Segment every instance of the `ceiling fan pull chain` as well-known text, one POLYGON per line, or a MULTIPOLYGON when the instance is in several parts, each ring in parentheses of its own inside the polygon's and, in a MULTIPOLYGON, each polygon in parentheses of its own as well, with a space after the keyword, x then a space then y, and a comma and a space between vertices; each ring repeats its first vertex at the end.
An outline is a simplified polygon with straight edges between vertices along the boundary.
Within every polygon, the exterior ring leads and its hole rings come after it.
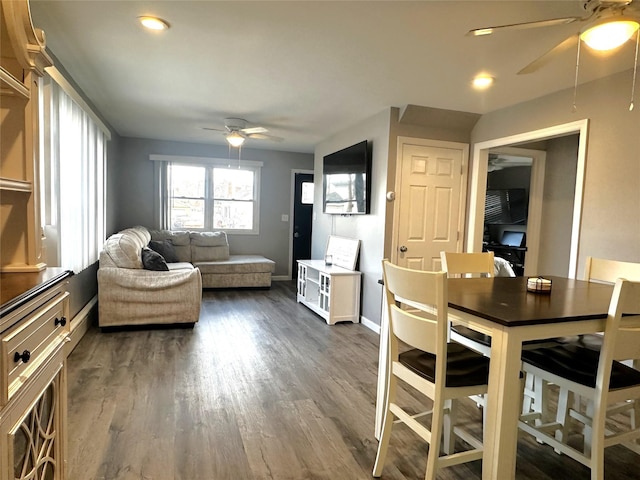
POLYGON ((579 70, 580 56, 581 42, 578 38, 577 53, 575 72, 574 89, 573 100, 573 104, 571 110, 572 113, 576 113, 577 109, 576 101, 577 95, 578 78, 579 70))
POLYGON ((634 107, 635 88, 636 82, 637 70, 638 60, 638 56, 640 40, 640 32, 636 31, 636 46, 635 53, 634 68, 632 85, 631 100, 629 108, 629 111, 633 111, 634 107))

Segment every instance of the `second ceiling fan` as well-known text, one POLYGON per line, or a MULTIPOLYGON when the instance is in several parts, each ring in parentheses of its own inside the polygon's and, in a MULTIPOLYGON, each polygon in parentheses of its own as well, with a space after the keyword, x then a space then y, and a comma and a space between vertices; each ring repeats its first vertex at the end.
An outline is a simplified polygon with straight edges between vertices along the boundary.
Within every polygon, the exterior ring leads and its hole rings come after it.
POLYGON ((203 127, 204 130, 218 131, 223 133, 227 141, 231 146, 240 147, 246 139, 268 140, 278 142, 282 142, 284 138, 271 135, 267 135, 268 129, 261 126, 250 126, 247 120, 240 118, 224 118, 224 128, 203 127))
POLYGON ((478 28, 471 30, 466 35, 477 36, 490 35, 498 31, 523 29, 555 26, 564 24, 579 23, 585 24, 579 31, 564 40, 542 55, 519 71, 518 74, 526 74, 535 72, 548 63, 559 54, 574 46, 581 40, 593 49, 604 51, 612 50, 622 45, 636 33, 640 25, 640 11, 636 6, 640 1, 626 0, 588 0, 580 2, 587 15, 583 16, 564 17, 537 21, 478 28))

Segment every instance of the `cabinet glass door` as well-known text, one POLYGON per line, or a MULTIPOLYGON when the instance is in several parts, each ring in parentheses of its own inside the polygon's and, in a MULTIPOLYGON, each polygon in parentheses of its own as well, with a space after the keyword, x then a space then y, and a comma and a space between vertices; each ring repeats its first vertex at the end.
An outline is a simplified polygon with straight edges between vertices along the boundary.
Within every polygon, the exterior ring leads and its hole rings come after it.
POLYGON ((326 311, 329 311, 330 305, 330 285, 331 279, 329 275, 320 274, 320 308, 326 311))
POLYGON ((298 265, 297 288, 297 293, 303 297, 306 295, 306 277, 307 275, 306 266, 302 265, 298 265))
POLYGON ((8 435, 9 458, 13 458, 12 478, 16 480, 27 480, 31 479, 48 480, 62 479, 62 464, 58 460, 61 451, 59 446, 60 438, 59 421, 60 411, 58 391, 60 374, 54 381, 48 385, 40 397, 22 419, 8 435))

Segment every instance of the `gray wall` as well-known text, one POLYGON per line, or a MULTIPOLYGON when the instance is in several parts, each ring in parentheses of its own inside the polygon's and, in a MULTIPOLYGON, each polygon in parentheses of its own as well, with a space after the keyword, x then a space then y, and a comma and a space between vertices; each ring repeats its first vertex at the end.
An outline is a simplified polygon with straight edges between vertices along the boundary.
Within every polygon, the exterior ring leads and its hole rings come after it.
POLYGON ((389 148, 390 110, 387 109, 367 119, 358 125, 348 129, 316 145, 314 172, 315 196, 313 213, 312 258, 317 259, 323 258, 328 236, 333 235, 352 238, 361 239, 359 269, 362 273, 362 289, 361 316, 375 323, 380 323, 382 288, 378 281, 381 277, 381 261, 383 257, 386 209, 385 200, 389 148), (322 162, 324 156, 359 142, 365 139, 372 143, 372 168, 371 213, 367 215, 356 215, 350 216, 330 215, 322 213, 322 177, 323 173, 322 162))
POLYGON ((516 167, 510 167, 488 173, 487 180, 487 189, 520 188, 526 189, 527 193, 529 192, 531 176, 531 166, 518 166, 516 167))
MULTIPOLYGON (((309 154, 243 148, 241 155, 242 160, 261 161, 260 217, 259 235, 229 235, 230 250, 232 254, 261 254, 277 262, 274 276, 288 276, 289 222, 282 222, 281 215, 290 215, 291 195, 291 169, 313 169, 313 156, 309 154)), ((135 225, 141 225, 151 228, 158 228, 156 221, 157 216, 154 211, 154 163, 148 159, 150 154, 174 155, 219 158, 229 158, 229 150, 227 146, 176 142, 134 138, 122 138, 120 152, 115 175, 117 198, 115 206, 117 213, 116 231, 135 225)))
POLYGON ((640 262, 640 109, 628 110, 631 87, 632 70, 578 86, 578 112, 571 113, 573 89, 565 90, 508 108, 483 115, 474 128, 472 136, 473 142, 481 142, 589 118, 584 196, 578 256, 578 277, 582 277, 586 255, 635 262, 640 262))
POLYGON ((538 262, 538 273, 546 275, 566 276, 569 270, 569 258, 577 163, 579 136, 574 135, 548 140, 546 150, 547 154, 546 158, 539 257, 538 262))

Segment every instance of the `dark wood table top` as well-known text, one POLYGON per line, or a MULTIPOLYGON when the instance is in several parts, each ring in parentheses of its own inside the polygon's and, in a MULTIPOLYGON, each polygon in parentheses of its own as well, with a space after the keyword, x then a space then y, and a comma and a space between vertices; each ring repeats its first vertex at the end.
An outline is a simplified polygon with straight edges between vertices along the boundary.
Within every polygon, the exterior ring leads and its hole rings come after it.
POLYGON ((534 293, 526 291, 527 277, 461 278, 448 279, 448 299, 449 307, 507 326, 520 326, 606 318, 614 286, 558 277, 548 276, 552 281, 551 293, 534 293))
POLYGON ((73 274, 73 272, 62 268, 49 267, 39 272, 27 272, 23 273, 19 272, 5 273, 0 274, 0 317, 9 313, 19 306, 25 303, 35 296, 73 274))

